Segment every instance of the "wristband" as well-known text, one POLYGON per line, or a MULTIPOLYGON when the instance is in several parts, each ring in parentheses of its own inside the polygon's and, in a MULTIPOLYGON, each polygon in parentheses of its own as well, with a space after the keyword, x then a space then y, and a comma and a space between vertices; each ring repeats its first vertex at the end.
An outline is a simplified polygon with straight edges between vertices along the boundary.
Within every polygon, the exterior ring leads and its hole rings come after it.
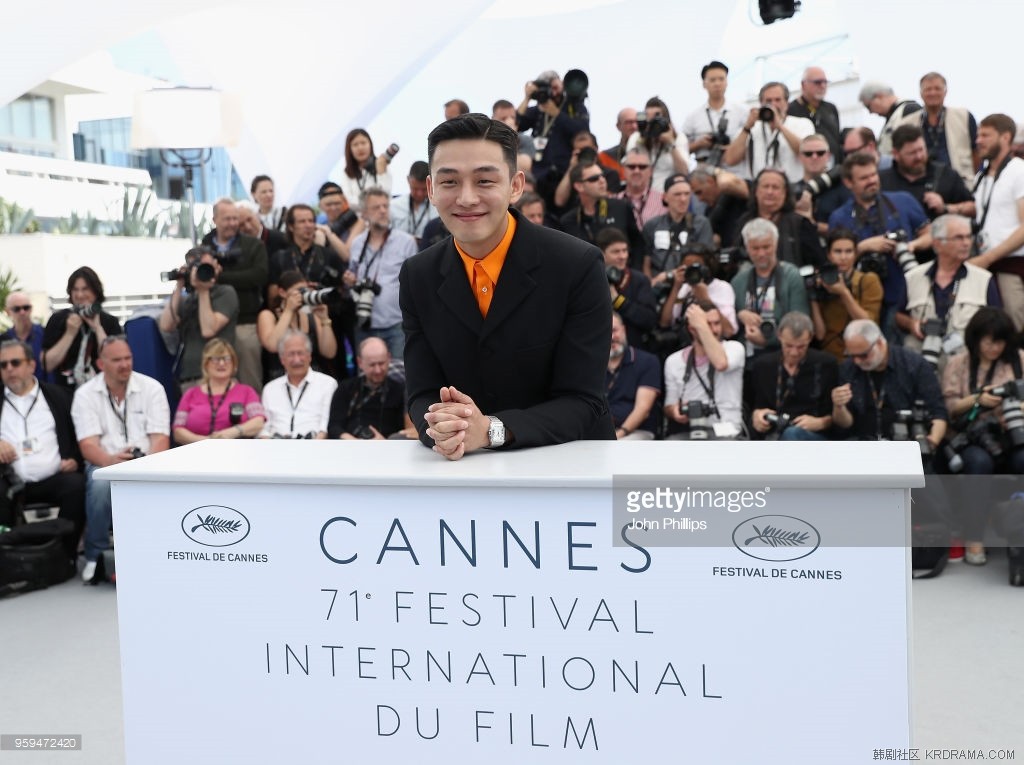
POLYGON ((616 310, 620 309, 626 300, 624 296, 620 294, 616 298, 613 302, 613 308, 616 310))

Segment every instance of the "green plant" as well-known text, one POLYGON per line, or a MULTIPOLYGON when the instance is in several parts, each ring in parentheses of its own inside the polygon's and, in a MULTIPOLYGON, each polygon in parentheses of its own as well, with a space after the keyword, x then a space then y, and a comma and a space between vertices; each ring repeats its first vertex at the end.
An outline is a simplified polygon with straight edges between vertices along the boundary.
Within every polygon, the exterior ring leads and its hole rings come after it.
MULTIPOLYGON (((9 294, 20 290, 16 275, 11 268, 6 267, 0 270, 0 305, 5 305, 9 294)), ((0 317, 0 326, 5 330, 10 327, 10 322, 5 312, 0 317)))
POLYGON ((96 235, 100 233, 100 221, 90 213, 83 218, 79 216, 77 212, 72 212, 70 218, 63 218, 58 220, 54 228, 54 233, 63 234, 73 234, 96 235))
POLYGON ((7 233, 13 234, 28 233, 33 233, 39 230, 39 225, 33 209, 23 210, 16 202, 10 203, 0 197, 0 234, 7 233))
POLYGON ((156 237, 159 223, 158 215, 149 215, 149 209, 153 196, 151 191, 141 187, 137 187, 134 192, 134 200, 131 189, 125 190, 122 202, 122 214, 121 221, 113 224, 111 233, 115 235, 139 237, 156 237))

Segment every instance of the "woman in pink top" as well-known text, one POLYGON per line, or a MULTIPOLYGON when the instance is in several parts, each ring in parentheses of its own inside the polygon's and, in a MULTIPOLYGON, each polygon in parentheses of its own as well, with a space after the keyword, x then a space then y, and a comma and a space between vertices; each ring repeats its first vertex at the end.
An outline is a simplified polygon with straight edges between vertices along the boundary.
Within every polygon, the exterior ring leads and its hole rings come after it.
POLYGON ((238 363, 236 352, 230 344, 216 337, 205 345, 202 357, 203 381, 185 393, 178 405, 173 425, 174 440, 180 445, 210 438, 253 438, 260 432, 265 422, 265 415, 259 396, 253 388, 235 380, 238 363))

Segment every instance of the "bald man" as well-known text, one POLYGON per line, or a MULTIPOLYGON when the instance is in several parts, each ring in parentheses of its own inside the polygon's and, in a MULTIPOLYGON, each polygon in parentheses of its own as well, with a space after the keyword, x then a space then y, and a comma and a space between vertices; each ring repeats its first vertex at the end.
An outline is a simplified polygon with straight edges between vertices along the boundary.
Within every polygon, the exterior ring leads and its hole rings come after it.
POLYGON ((16 291, 8 294, 4 308, 12 323, 11 328, 0 335, 0 341, 9 340, 17 340, 29 344, 32 348, 35 365, 35 377, 40 380, 45 380, 46 374, 41 363, 42 345, 44 330, 43 326, 32 321, 32 303, 27 293, 16 291))
POLYGON ((801 83, 801 95, 789 103, 788 114, 792 116, 803 117, 811 120, 815 127, 815 132, 824 136, 828 143, 832 154, 837 162, 843 157, 840 139, 840 125, 837 107, 833 103, 824 101, 828 86, 828 80, 824 71, 819 67, 809 67, 805 70, 801 83))

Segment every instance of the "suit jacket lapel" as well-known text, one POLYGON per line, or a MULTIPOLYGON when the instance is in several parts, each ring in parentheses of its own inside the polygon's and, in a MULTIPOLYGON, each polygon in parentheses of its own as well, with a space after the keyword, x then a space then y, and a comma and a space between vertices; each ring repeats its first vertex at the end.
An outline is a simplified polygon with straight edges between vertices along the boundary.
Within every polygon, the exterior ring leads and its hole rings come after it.
POLYGON ((486 318, 483 322, 482 341, 513 313, 518 306, 537 286, 530 272, 539 266, 539 254, 532 244, 530 225, 519 219, 519 223, 497 282, 494 297, 486 318))
POLYGON ((449 310, 473 332, 478 335, 482 332, 484 321, 467 280, 462 261, 452 241, 450 239, 441 256, 440 270, 441 282, 437 292, 439 298, 449 310))

